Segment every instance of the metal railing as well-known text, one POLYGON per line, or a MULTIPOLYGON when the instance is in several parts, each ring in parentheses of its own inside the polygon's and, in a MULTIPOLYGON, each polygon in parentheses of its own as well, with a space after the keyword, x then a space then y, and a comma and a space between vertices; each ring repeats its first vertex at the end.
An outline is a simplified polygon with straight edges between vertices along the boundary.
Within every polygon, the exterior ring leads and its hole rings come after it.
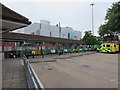
POLYGON ((32 67, 25 55, 23 55, 23 59, 25 70, 27 81, 29 90, 34 90, 32 89, 37 90, 45 90, 45 89, 38 77, 32 67))

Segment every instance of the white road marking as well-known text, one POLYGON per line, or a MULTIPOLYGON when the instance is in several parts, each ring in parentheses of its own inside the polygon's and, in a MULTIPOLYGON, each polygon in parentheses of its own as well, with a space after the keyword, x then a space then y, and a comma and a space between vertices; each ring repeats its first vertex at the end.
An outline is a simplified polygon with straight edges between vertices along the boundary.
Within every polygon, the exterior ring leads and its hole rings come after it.
POLYGON ((21 65, 24 65, 22 58, 21 60, 21 65))
POLYGON ((111 80, 108 81, 114 82, 118 82, 118 79, 113 79, 111 80))

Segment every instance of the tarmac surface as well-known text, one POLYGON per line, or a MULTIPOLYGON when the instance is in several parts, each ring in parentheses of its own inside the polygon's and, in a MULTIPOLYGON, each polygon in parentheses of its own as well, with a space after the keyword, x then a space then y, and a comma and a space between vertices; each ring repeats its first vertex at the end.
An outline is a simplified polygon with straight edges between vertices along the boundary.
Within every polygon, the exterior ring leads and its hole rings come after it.
POLYGON ((43 60, 40 56, 36 56, 33 60, 32 58, 29 59, 35 71, 45 88, 118 88, 118 54, 112 54, 98 53, 90 54, 90 52, 86 55, 82 55, 86 53, 72 54, 73 55, 68 54, 59 56, 51 56, 45 57, 43 60))
POLYGON ((60 55, 56 54, 45 55, 43 59, 42 56, 35 56, 35 58, 32 58, 32 56, 29 57, 29 62, 33 63, 42 62, 49 62, 56 61, 58 59, 68 59, 74 57, 85 55, 92 54, 96 53, 96 51, 91 51, 93 52, 86 52, 72 53, 73 54, 67 53, 63 53, 65 54, 58 56, 60 55))
POLYGON ((24 67, 21 59, 19 58, 10 58, 8 59, 3 59, 2 64, 2 87, 3 89, 8 88, 27 88, 27 84, 26 77, 24 70, 24 67))

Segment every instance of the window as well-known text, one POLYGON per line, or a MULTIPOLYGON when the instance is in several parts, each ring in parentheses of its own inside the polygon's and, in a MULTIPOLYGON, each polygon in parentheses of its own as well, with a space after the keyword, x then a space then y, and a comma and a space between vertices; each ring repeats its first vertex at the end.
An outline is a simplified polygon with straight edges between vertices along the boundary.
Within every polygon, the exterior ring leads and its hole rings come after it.
POLYGON ((110 45, 106 45, 106 47, 110 47, 110 45))
POLYGON ((102 46, 99 46, 99 50, 101 47, 102 46))
POLYGON ((105 45, 102 46, 105 47, 105 45))
POLYGON ((68 39, 70 39, 70 33, 68 33, 68 39))

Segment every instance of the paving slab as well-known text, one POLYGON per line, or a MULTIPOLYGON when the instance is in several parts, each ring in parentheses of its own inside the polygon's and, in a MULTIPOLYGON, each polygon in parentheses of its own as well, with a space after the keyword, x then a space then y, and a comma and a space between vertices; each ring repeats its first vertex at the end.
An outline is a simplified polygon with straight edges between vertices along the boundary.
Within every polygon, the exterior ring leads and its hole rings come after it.
POLYGON ((2 64, 2 88, 27 88, 27 83, 25 74, 24 67, 22 63, 22 59, 20 58, 10 58, 8 59, 3 59, 2 64))

